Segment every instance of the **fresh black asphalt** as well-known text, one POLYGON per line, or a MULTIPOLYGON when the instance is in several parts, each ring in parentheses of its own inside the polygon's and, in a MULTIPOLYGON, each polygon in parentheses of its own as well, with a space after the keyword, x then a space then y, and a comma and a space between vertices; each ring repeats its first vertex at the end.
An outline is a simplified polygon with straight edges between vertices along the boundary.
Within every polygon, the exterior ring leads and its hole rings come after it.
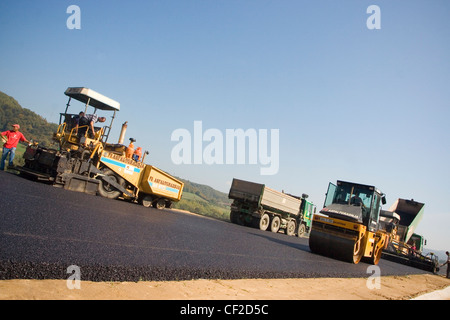
MULTIPOLYGON (((309 250, 308 239, 288 236, 281 233, 276 234, 236 225, 226 222, 173 210, 160 210, 148 208, 122 200, 111 200, 95 196, 70 191, 26 179, 8 172, 0 172, 1 193, 0 198, 0 280, 11 279, 67 279, 70 275, 66 269, 74 264, 80 268, 82 280, 104 281, 177 280, 200 279, 279 278, 343 277, 369 277, 373 272, 369 264, 361 263, 355 265, 313 254, 309 250)), ((420 270, 382 259, 378 266, 381 275, 401 275, 427 273, 420 270)))

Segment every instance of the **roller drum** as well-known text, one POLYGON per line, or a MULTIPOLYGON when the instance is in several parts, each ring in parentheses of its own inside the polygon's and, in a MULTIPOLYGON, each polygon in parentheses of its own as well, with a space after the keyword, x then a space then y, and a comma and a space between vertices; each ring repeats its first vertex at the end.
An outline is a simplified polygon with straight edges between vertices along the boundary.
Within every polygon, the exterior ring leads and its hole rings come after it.
POLYGON ((355 239, 344 238, 333 234, 327 233, 312 229, 309 239, 309 245, 312 252, 336 259, 356 264, 360 261, 364 253, 364 249, 362 245, 362 238, 359 242, 355 239))

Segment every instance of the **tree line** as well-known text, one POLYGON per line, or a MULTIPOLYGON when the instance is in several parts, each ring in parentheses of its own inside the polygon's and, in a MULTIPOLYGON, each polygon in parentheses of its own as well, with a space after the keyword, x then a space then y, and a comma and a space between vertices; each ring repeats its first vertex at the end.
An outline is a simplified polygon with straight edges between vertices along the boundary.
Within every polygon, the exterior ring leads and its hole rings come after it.
POLYGON ((58 125, 49 122, 41 116, 30 110, 22 107, 14 98, 0 91, 0 133, 12 129, 12 125, 16 123, 20 125, 20 130, 28 140, 33 140, 44 146, 50 146, 52 143, 52 134, 57 131, 58 125))

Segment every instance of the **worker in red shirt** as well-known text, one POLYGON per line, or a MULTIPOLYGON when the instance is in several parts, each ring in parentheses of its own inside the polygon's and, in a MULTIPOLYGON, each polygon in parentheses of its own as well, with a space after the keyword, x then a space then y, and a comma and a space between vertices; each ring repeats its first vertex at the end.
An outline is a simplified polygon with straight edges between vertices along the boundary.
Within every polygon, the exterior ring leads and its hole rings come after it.
POLYGON ((9 167, 13 167, 13 161, 15 154, 16 148, 19 141, 27 142, 30 145, 30 141, 27 140, 21 132, 19 132, 20 127, 17 123, 12 126, 14 130, 9 130, 1 133, 1 138, 7 142, 4 143, 3 148, 3 152, 0 165, 0 170, 3 171, 5 166, 5 161, 9 153, 9 167))

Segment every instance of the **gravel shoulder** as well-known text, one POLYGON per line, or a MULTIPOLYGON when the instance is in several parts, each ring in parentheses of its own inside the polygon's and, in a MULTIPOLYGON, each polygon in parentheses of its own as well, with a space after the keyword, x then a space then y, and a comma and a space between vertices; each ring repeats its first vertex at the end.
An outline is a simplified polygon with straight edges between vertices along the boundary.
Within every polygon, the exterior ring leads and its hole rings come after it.
POLYGON ((6 280, 0 281, 0 300, 7 300, 304 300, 408 300, 450 286, 450 280, 442 276, 426 274, 422 275, 380 277, 377 289, 377 283, 374 279, 366 278, 325 278, 291 279, 213 280, 168 281, 116 282, 94 282, 82 281, 79 289, 69 289, 66 280, 6 280))

